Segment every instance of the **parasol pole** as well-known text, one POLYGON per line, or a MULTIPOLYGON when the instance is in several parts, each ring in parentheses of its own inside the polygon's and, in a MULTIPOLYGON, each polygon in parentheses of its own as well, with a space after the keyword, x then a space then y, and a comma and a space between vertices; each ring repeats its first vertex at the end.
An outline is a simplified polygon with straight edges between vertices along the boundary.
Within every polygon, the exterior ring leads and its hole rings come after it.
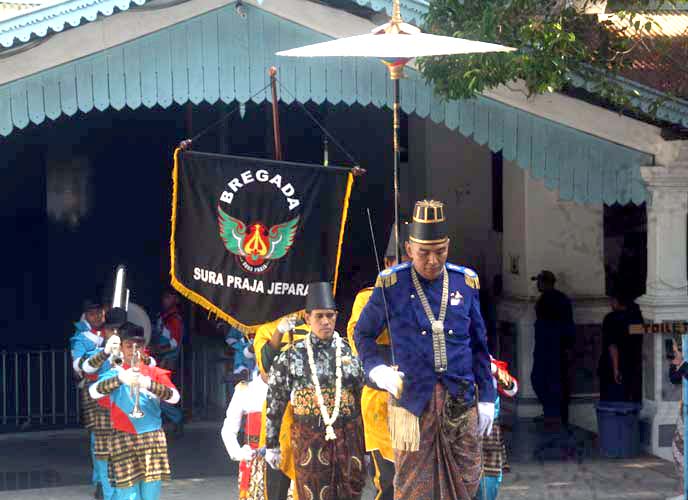
POLYGON ((269 70, 270 83, 272 95, 272 114, 273 122, 274 144, 274 160, 282 160, 282 151, 280 135, 279 112, 278 108, 277 87, 277 81, 276 77, 277 71, 276 67, 272 66, 269 70))
POLYGON ((397 264, 401 263, 400 257, 399 223, 399 208, 400 204, 399 195, 399 170, 400 156, 399 133, 400 125, 399 121, 400 93, 400 80, 392 76, 394 73, 390 67, 390 74, 393 80, 393 86, 394 90, 393 95, 393 139, 394 159, 393 164, 394 186, 394 229, 396 246, 395 251, 397 264))
MULTIPOLYGON (((400 79, 404 77, 403 69, 410 59, 406 58, 397 58, 393 59, 383 59, 382 62, 388 67, 390 78, 393 82, 393 103, 392 107, 393 115, 393 174, 394 178, 393 182, 394 192, 394 235, 396 243, 395 253, 397 264, 401 262, 399 235, 399 213, 400 209, 399 188, 399 175, 400 153, 399 135, 400 125, 400 79)), ((400 0, 393 0, 391 21, 374 34, 382 36, 392 34, 409 34, 401 16, 400 4, 400 0)))

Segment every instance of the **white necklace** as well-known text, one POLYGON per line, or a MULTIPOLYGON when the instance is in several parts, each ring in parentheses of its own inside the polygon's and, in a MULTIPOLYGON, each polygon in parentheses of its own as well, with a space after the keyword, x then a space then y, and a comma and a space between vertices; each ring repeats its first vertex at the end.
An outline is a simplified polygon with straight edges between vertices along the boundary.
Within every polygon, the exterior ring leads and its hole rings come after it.
POLYGON ((310 338, 305 341, 311 375, 311 380, 314 386, 322 418, 326 427, 325 440, 336 440, 336 435, 333 428, 334 423, 338 417, 340 409, 341 400, 342 378, 341 362, 342 342, 341 338, 336 331, 333 335, 333 340, 335 344, 336 360, 335 385, 335 401, 332 415, 330 415, 326 406, 319 381, 317 376, 316 367, 313 350, 310 338))

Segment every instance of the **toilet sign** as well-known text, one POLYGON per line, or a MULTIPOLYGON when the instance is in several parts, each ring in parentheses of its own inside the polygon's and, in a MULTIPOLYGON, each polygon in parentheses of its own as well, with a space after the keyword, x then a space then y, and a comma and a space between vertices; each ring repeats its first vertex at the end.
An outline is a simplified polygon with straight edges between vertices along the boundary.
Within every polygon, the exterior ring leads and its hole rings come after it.
POLYGON ((683 335, 688 333, 688 321, 669 321, 665 322, 656 323, 652 322, 646 322, 642 324, 632 324, 629 328, 629 333, 634 334, 666 334, 683 335))
MULTIPOLYGON (((682 337, 682 352, 688 352, 688 321, 667 321, 663 322, 646 322, 642 324, 632 324, 629 328, 629 333, 634 334, 672 334, 677 340, 679 335, 682 337)), ((684 460, 684 467, 683 471, 684 479, 684 499, 688 499, 688 460, 684 460)), ((684 436, 688 436, 688 404, 682 404, 683 416, 684 436)), ((683 402, 688 401, 688 381, 684 377, 682 384, 683 402)), ((688 439, 684 439, 684 457, 688 457, 688 439)))

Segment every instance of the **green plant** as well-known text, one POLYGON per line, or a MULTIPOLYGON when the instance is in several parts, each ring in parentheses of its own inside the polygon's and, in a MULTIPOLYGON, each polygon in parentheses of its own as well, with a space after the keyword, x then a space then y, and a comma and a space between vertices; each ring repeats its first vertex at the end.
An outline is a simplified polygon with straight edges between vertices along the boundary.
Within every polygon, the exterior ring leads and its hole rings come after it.
POLYGON ((659 2, 672 7, 676 1, 627 0, 614 11, 615 20, 584 12, 600 0, 432 0, 425 21, 425 31, 437 34, 495 43, 517 48, 515 53, 495 53, 423 58, 419 62, 420 71, 433 84, 440 95, 450 99, 467 98, 500 85, 523 81, 528 95, 558 91, 581 79, 587 82, 591 92, 621 108, 632 108, 631 99, 638 94, 611 77, 621 74, 635 59, 637 49, 645 43, 646 35, 653 27, 653 23, 638 13, 648 7, 656 8, 659 2))

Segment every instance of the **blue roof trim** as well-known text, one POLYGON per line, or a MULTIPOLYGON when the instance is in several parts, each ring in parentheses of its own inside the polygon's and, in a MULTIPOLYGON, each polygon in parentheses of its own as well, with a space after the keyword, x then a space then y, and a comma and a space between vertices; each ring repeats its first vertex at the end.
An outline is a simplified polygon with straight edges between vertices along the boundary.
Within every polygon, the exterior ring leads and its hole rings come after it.
MULTIPOLYGON (((401 0, 400 4, 402 17, 407 22, 412 22, 416 24, 421 24, 423 20, 423 16, 427 13, 429 5, 429 0, 401 0)), ((350 0, 361 6, 370 8, 376 11, 386 11, 387 15, 391 15, 392 9, 392 0, 350 0)))
MULTIPOLYGON (((652 88, 620 76, 609 76, 612 80, 621 85, 621 87, 635 95, 631 100, 632 104, 649 115, 652 115, 652 108, 656 107, 654 114, 658 119, 688 127, 688 101, 663 93, 652 88), (660 105, 655 105, 656 101, 660 105)), ((595 93, 595 84, 589 82, 578 76, 571 76, 571 83, 577 87, 583 88, 590 92, 595 93)))
MULTIPOLYGON (((328 40, 325 36, 256 8, 247 6, 248 19, 242 20, 229 5, 117 46, 0 86, 0 136, 8 136, 18 129, 66 116, 106 109, 168 107, 175 103, 245 102, 251 98, 258 103, 271 99, 270 92, 265 92, 268 67, 277 65, 282 84, 292 92, 282 92, 281 100, 289 105, 294 98, 300 102, 357 104, 391 108, 393 91, 385 66, 376 60, 351 58, 323 58, 303 59, 274 57, 277 51, 328 40)), ((433 89, 416 70, 408 68, 407 77, 401 81, 401 106, 404 112, 442 124, 514 162, 535 178, 542 179, 548 189, 557 191, 560 199, 586 204, 640 203, 648 199, 645 184, 640 174, 640 167, 654 164, 654 155, 628 148, 481 96, 471 100, 445 101, 434 95, 433 89)))
POLYGON ((128 10, 132 3, 139 6, 144 4, 147 0, 69 0, 31 11, 25 14, 10 18, 0 22, 0 44, 7 49, 17 42, 21 43, 28 42, 32 36, 45 37, 49 31, 60 32, 67 26, 74 27, 78 26, 84 21, 88 22, 96 20, 99 15, 108 16, 112 15, 116 8, 122 11, 128 10))

